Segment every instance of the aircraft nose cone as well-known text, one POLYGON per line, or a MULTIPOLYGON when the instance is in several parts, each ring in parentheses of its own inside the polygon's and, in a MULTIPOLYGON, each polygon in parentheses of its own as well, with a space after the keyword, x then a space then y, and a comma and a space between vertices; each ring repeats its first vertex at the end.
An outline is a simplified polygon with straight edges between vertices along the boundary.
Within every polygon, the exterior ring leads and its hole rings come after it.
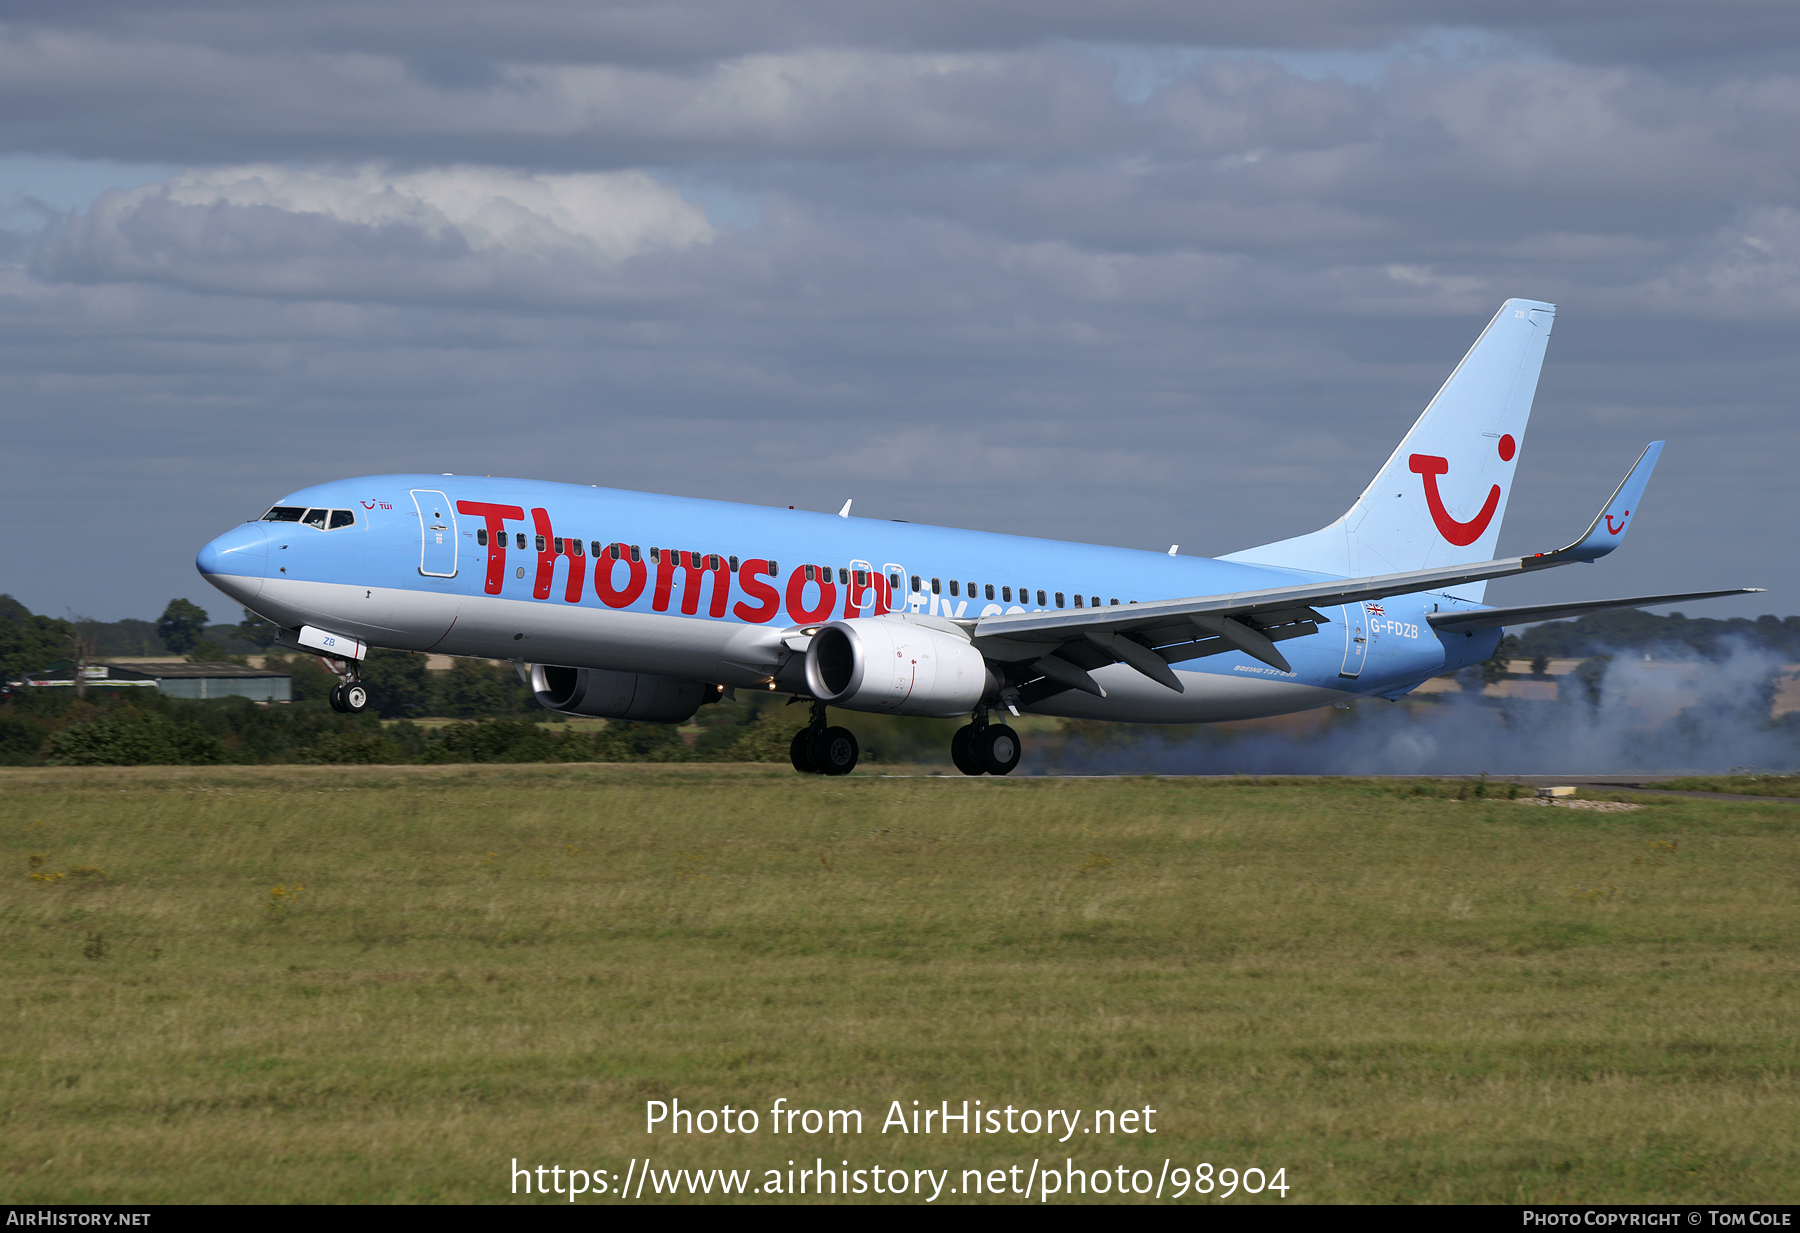
POLYGON ((240 601, 246 601, 260 591, 267 567, 267 532, 261 522, 243 524, 209 542, 197 553, 196 566, 207 581, 240 601))

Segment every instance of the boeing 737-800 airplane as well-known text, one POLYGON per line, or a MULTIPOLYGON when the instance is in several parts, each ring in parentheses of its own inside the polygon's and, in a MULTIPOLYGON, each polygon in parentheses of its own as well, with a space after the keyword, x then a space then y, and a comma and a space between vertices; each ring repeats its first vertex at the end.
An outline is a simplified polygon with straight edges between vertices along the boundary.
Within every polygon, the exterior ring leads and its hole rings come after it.
POLYGON ((812 723, 793 740, 795 769, 841 775, 855 767, 859 746, 848 729, 827 726, 826 709, 971 719, 951 743, 954 762, 968 774, 1008 774, 1020 759, 1018 736, 994 711, 1151 723, 1192 723, 1284 714, 1360 696, 1400 697, 1429 678, 1490 657, 1505 626, 1604 610, 1744 593, 1734 590, 1503 609, 1482 607, 1485 581, 1601 557, 1621 543, 1663 444, 1650 444, 1586 532, 1564 549, 1492 560, 1554 315, 1551 304, 1508 300, 1358 500, 1327 528, 1214 560, 857 518, 727 503, 486 476, 385 475, 327 483, 298 491, 202 548, 196 563, 210 584, 282 629, 282 644, 321 655, 341 677, 332 704, 353 713, 369 703, 357 671, 370 646, 511 660, 544 706, 572 714, 676 723, 737 688, 773 691, 812 701, 812 723))

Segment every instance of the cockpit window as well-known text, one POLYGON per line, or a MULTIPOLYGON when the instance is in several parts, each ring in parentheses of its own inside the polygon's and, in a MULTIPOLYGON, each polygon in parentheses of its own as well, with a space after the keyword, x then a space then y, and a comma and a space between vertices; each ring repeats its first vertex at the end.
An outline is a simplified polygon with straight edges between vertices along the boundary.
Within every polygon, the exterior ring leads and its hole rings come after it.
POLYGON ((321 509, 309 509, 301 519, 302 523, 322 530, 326 528, 329 510, 321 509))
POLYGON ((351 525, 355 522, 354 512, 347 510, 333 510, 330 517, 329 528, 334 529, 351 525))
POLYGON ((262 520, 280 522, 298 522, 306 511, 304 507, 274 506, 264 515, 262 520))

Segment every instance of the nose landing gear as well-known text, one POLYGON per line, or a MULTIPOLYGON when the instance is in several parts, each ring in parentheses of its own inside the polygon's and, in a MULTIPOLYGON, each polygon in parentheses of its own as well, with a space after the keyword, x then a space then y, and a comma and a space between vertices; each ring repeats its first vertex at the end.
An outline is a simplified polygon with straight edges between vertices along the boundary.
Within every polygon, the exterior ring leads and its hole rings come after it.
POLYGON ((980 711, 973 722, 959 729, 952 738, 951 751, 953 764, 966 775, 1006 775, 1016 767, 1020 759, 1021 747, 1017 731, 1004 724, 988 724, 984 710, 980 711))
POLYGON ((331 689, 329 699, 332 708, 342 713, 359 714, 367 710, 370 698, 367 688, 359 679, 357 661, 330 660, 320 656, 320 662, 340 677, 340 682, 331 689))
POLYGON ((860 754, 860 747, 853 733, 842 727, 826 727, 826 709, 824 703, 814 702, 810 726, 796 733, 790 745, 790 759, 795 771, 833 776, 845 775, 854 769, 860 754))

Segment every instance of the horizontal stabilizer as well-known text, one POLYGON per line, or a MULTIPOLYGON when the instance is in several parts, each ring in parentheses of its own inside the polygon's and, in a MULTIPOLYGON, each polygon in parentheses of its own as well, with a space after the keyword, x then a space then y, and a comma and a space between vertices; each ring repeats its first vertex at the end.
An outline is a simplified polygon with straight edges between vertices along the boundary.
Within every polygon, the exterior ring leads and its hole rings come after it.
POLYGON ((1446 632, 1468 632, 1480 629, 1529 624, 1546 621, 1566 619, 1592 613, 1620 610, 1762 592, 1763 588, 1740 588, 1720 591, 1649 596, 1558 604, 1522 606, 1459 612, 1431 613, 1426 619, 1434 629, 1446 632))

